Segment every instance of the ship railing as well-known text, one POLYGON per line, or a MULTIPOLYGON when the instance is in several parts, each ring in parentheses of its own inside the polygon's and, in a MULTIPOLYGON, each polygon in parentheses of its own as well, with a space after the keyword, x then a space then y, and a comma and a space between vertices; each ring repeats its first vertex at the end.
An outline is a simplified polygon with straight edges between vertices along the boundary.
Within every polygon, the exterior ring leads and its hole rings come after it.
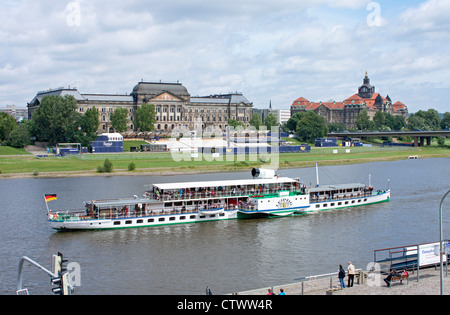
POLYGON ((176 214, 195 214, 202 210, 206 210, 223 208, 227 211, 232 210, 236 210, 236 205, 229 205, 231 206, 217 204, 217 206, 181 207, 176 207, 161 209, 152 209, 136 211, 137 210, 131 210, 126 213, 116 211, 112 209, 101 209, 100 214, 96 213, 91 213, 85 210, 75 210, 55 211, 51 212, 53 220, 64 221, 74 221, 106 219, 116 219, 135 218, 157 216, 176 214))
POLYGON ((211 199, 229 197, 242 197, 254 195, 261 195, 277 193, 281 190, 286 191, 293 192, 299 190, 292 187, 276 187, 278 188, 262 189, 240 189, 223 191, 215 190, 201 192, 165 193, 161 194, 153 193, 152 195, 154 199, 162 201, 192 200, 197 199, 211 199))
POLYGON ((241 205, 240 207, 239 205, 239 210, 244 211, 254 211, 258 210, 256 206, 254 205, 241 205))
POLYGON ((330 195, 322 195, 316 196, 316 195, 312 193, 311 196, 311 202, 319 201, 338 200, 342 200, 350 198, 360 198, 369 197, 374 195, 378 195, 380 193, 384 193, 385 191, 373 191, 368 192, 363 192, 343 193, 339 193, 333 194, 331 198, 330 195))

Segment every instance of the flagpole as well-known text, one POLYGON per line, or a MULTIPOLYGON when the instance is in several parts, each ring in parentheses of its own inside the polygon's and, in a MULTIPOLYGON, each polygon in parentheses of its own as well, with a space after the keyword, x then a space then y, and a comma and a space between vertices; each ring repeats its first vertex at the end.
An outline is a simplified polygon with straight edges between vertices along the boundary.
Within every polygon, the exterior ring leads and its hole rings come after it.
POLYGON ((47 209, 48 214, 50 211, 49 210, 48 203, 45 197, 45 194, 43 194, 47 209))

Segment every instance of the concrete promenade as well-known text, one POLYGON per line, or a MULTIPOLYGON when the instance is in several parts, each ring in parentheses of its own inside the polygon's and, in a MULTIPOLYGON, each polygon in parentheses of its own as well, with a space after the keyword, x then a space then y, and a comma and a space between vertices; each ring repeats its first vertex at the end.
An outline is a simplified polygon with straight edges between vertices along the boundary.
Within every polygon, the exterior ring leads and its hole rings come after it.
MULTIPOLYGON (((409 278, 409 283, 406 281, 393 283, 389 289, 384 281, 385 275, 380 275, 378 281, 372 282, 378 285, 373 285, 366 279, 365 283, 361 284, 357 284, 356 278, 353 287, 340 290, 332 291, 333 295, 440 295, 440 275, 439 266, 436 270, 433 268, 424 269, 419 271, 419 283, 417 280, 417 274, 410 273, 409 278)), ((305 281, 303 287, 304 291, 304 295, 326 295, 327 291, 330 287, 330 278, 324 278, 324 279, 305 281)), ((276 295, 280 293, 280 288, 284 289, 286 295, 302 295, 302 283, 298 282, 290 284, 273 286, 273 290, 276 295)), ((242 292, 237 292, 238 295, 267 295, 269 287, 242 292)), ((444 268, 444 295, 450 295, 450 271, 448 277, 445 276, 445 265, 444 268)), ((336 276, 332 278, 333 288, 339 287, 339 282, 336 276)), ((347 285, 347 276, 344 283, 347 285)))

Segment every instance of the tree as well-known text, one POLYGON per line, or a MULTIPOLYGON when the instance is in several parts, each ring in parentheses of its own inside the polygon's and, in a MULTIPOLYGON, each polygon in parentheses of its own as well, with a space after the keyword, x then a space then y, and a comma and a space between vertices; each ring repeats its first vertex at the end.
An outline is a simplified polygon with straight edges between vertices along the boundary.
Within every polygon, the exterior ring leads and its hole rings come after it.
POLYGON ((6 140, 14 129, 16 129, 17 125, 15 118, 8 114, 4 112, 0 112, 0 142, 6 140))
POLYGON ((328 126, 329 132, 342 132, 347 129, 345 123, 329 123, 328 126))
POLYGON ((385 124, 385 116, 383 112, 379 111, 377 111, 374 116, 373 118, 374 126, 376 130, 380 130, 385 124))
POLYGON ((228 125, 236 129, 237 128, 240 126, 241 127, 245 127, 243 123, 244 122, 240 122, 234 119, 228 119, 228 125))
POLYGON ((298 122, 303 116, 306 112, 297 112, 286 122, 285 127, 285 131, 296 131, 298 122))
POLYGON ((95 140, 99 125, 99 115, 98 110, 94 107, 87 110, 84 115, 78 115, 75 119, 74 123, 68 129, 66 133, 66 138, 67 142, 81 143, 82 146, 88 146, 90 141, 94 141, 95 140))
POLYGON ((267 129, 267 130, 271 130, 272 127, 278 127, 279 125, 277 117, 274 114, 270 113, 269 114, 269 115, 265 117, 264 124, 266 125, 267 129))
POLYGON ((30 143, 30 133, 29 128, 30 130, 31 121, 25 120, 19 124, 17 128, 12 131, 6 141, 6 145, 17 148, 22 148, 30 143))
POLYGON ((393 119, 394 120, 392 130, 396 130, 397 131, 402 130, 402 128, 406 127, 406 122, 405 117, 401 116, 394 116, 393 119))
POLYGON ((441 121, 441 128, 443 129, 450 128, 450 112, 446 112, 443 117, 441 121))
POLYGON ((438 130, 440 129, 441 120, 439 114, 436 110, 432 109, 428 109, 430 110, 424 111, 420 110, 414 114, 412 114, 416 117, 419 117, 423 119, 424 124, 423 129, 438 130))
POLYGON ((97 132, 100 124, 99 119, 99 114, 98 110, 94 107, 93 107, 89 109, 88 109, 82 117, 80 124, 82 130, 88 134, 93 134, 97 132))
POLYGON ((260 127, 262 125, 263 125, 261 118, 261 116, 257 113, 253 113, 253 115, 249 122, 250 125, 255 127, 258 131, 260 127))
POLYGON ((142 106, 136 109, 135 118, 135 128, 141 131, 153 131, 154 129, 155 117, 155 106, 152 104, 143 104, 142 106))
POLYGON ((116 108, 114 112, 111 115, 111 119, 112 127, 118 132, 125 132, 128 128, 128 124, 127 126, 128 120, 128 110, 125 108, 116 108))
POLYGON ((40 106, 33 114, 31 132, 41 141, 45 141, 54 144, 62 142, 67 142, 73 129, 74 123, 79 119, 81 115, 75 111, 77 107, 77 101, 72 95, 61 96, 53 95, 51 96, 46 96, 42 98, 40 106))
POLYGON ((356 124, 359 130, 366 130, 370 131, 374 129, 374 122, 370 120, 370 118, 366 110, 363 110, 361 113, 356 116, 355 121, 356 124))
POLYGON ((301 118, 297 123, 296 134, 301 141, 305 141, 311 143, 317 138, 321 138, 325 137, 328 133, 328 129, 325 118, 318 115, 313 111, 309 111, 302 113, 301 118))

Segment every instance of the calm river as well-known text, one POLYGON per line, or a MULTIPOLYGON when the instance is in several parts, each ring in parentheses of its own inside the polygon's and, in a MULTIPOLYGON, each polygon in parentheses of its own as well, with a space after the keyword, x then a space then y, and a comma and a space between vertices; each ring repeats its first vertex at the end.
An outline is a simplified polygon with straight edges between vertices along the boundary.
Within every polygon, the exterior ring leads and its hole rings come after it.
MULTIPOLYGON (((438 214, 439 202, 450 186, 450 158, 443 159, 409 160, 342 166, 319 167, 320 184, 360 182, 367 184, 370 173, 375 188, 385 188, 389 179, 392 192, 391 202, 301 216, 276 219, 236 220, 160 227, 88 232, 56 232, 47 225, 44 193, 56 193, 59 199, 48 203, 52 209, 80 209, 84 200, 125 197, 143 193, 147 184, 167 182, 250 178, 250 172, 208 174, 198 175, 107 177, 0 180, 1 203, 0 248, 0 294, 15 294, 19 258, 26 255, 50 270, 52 253, 62 252, 70 260, 81 265, 81 286, 74 289, 76 294, 204 294, 206 285, 210 287, 215 295, 292 282, 294 278, 336 271, 339 263, 345 265, 350 259, 357 268, 364 268, 373 258, 373 250, 383 248, 439 241, 438 214)), ((24 285, 31 294, 51 294, 48 275, 26 263, 24 269, 24 285)), ((315 168, 305 168, 279 171, 282 176, 300 177, 303 182, 315 184, 315 168)), ((444 203, 444 238, 450 237, 450 198, 444 203)))

